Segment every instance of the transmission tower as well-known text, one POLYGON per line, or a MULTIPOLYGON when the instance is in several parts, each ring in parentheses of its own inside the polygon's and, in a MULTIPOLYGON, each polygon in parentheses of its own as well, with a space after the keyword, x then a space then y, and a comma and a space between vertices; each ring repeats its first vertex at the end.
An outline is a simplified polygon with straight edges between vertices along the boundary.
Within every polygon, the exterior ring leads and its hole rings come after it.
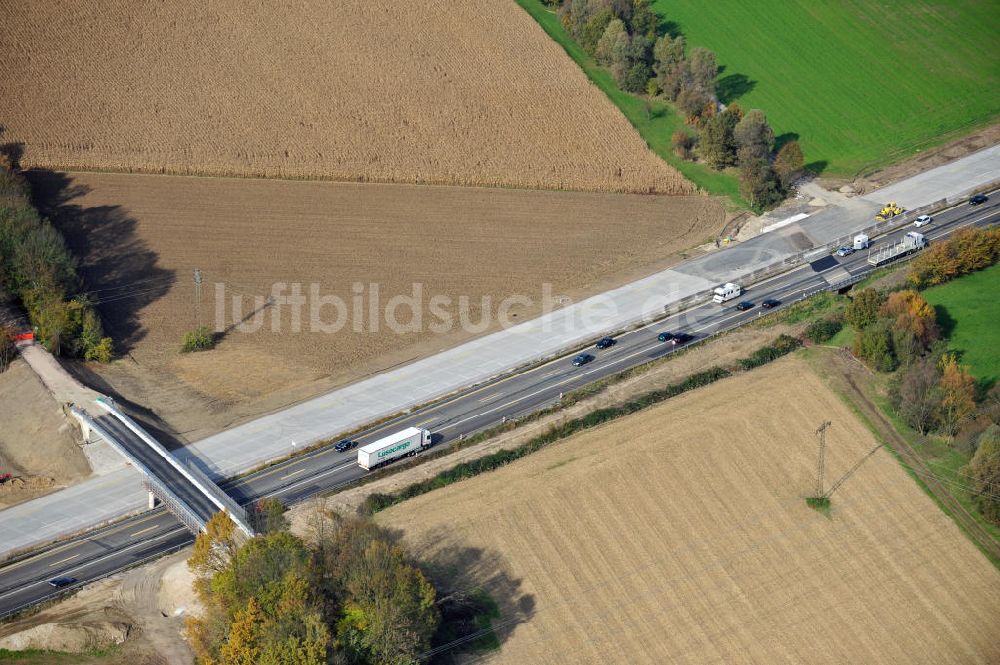
POLYGON ((201 301, 202 289, 201 291, 202 283, 202 271, 196 267, 193 272, 194 280, 194 291, 196 315, 196 325, 200 327, 202 322, 201 319, 201 301))
POLYGON ((824 483, 825 459, 826 433, 827 429, 833 424, 829 421, 825 421, 816 431, 816 434, 819 438, 819 449, 817 475, 817 487, 815 497, 824 497, 824 491, 823 487, 824 483))

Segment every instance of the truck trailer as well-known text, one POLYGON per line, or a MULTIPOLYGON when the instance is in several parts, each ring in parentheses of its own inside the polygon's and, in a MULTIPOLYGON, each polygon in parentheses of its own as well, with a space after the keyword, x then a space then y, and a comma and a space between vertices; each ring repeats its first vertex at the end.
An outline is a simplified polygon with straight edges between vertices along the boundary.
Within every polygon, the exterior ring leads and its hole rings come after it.
POLYGON ((742 289, 740 285, 735 283, 727 283, 714 289, 713 294, 713 302, 718 303, 722 303, 732 299, 738 297, 742 294, 742 289))
POLYGON ((429 430, 415 427, 409 427, 358 449, 358 465, 365 470, 372 470, 399 458, 414 455, 430 447, 432 438, 429 430))
POLYGON ((917 251, 927 246, 927 241, 922 233, 912 231, 905 234, 905 236, 898 242, 870 251, 868 259, 868 263, 873 266, 878 266, 883 265, 901 257, 917 251))

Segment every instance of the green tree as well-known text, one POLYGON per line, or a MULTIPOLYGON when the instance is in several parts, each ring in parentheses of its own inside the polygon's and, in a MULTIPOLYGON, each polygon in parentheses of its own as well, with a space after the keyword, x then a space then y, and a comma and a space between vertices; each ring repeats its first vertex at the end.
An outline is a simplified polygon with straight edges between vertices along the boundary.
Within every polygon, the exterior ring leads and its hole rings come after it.
POLYGON ((885 300, 884 294, 878 290, 868 287, 854 294, 846 308, 844 314, 845 320, 857 330, 861 330, 872 324, 878 319, 880 309, 885 300))
POLYGON ((740 165, 761 162, 768 164, 775 140, 774 133, 767 122, 766 117, 762 111, 755 109, 745 114, 735 127, 733 133, 737 146, 737 157, 740 165))
POLYGON ((361 556, 350 567, 347 579, 348 600, 339 627, 339 633, 344 640, 368 654, 370 662, 385 663, 413 663, 417 655, 429 648, 431 638, 438 625, 439 617, 435 604, 435 590, 420 571, 407 563, 400 549, 382 540, 374 540, 368 544, 361 556))
POLYGON ((630 33, 634 36, 639 36, 651 38, 655 36, 659 19, 656 14, 652 9, 648 0, 633 0, 631 14, 629 18, 629 25, 630 33))
POLYGON ((701 47, 695 47, 691 52, 688 58, 692 79, 692 85, 703 93, 706 98, 714 101, 716 97, 716 78, 718 71, 718 67, 715 54, 708 49, 701 47))
POLYGON ((613 50, 621 35, 625 35, 627 39, 624 23, 619 19, 613 19, 607 26, 603 34, 597 44, 595 51, 595 57, 598 62, 603 65, 608 66, 613 63, 614 54, 613 50))
POLYGON ((980 435, 977 441, 977 450, 965 471, 971 479, 972 487, 973 501, 981 514, 992 523, 1000 525, 1000 428, 997 424, 993 424, 980 435))
POLYGON ((886 320, 878 320, 873 324, 866 327, 856 336, 854 352, 856 356, 860 357, 872 368, 881 372, 890 372, 897 368, 897 361, 893 352, 891 335, 892 331, 891 321, 886 320))
POLYGON ((733 136, 733 128, 732 117, 728 112, 714 116, 708 120, 699 137, 698 147, 701 157, 710 167, 718 170, 735 163, 735 140, 733 136))
POLYGON ((742 162, 740 172, 740 195, 756 208, 766 208, 781 201, 783 197, 778 180, 774 172, 765 160, 755 160, 748 162, 742 162))
POLYGON ((583 26, 578 37, 579 44, 590 54, 594 56, 600 40, 604 34, 609 24, 615 19, 610 7, 604 7, 592 14, 583 26))
POLYGON ((285 513, 287 509, 281 499, 274 497, 257 500, 254 504, 252 512, 255 530, 259 533, 268 533, 287 530, 289 525, 285 513))
POLYGON ((893 385, 889 395, 897 413, 903 421, 923 435, 934 429, 938 410, 940 406, 942 396, 939 384, 939 374, 934 358, 921 357, 911 363, 893 385))
POLYGON ((684 38, 680 36, 673 38, 668 35, 664 35, 656 40, 653 50, 654 64, 654 70, 659 87, 665 96, 672 101, 676 100, 682 87, 690 87, 689 81, 692 77, 689 65, 686 65, 685 56, 685 50, 686 46, 684 38), (683 63, 686 67, 686 71, 681 71, 683 63))
POLYGON ((790 186, 804 171, 804 157, 799 143, 795 140, 791 140, 784 144, 778 152, 774 162, 773 167, 780 180, 782 188, 787 190, 790 186))

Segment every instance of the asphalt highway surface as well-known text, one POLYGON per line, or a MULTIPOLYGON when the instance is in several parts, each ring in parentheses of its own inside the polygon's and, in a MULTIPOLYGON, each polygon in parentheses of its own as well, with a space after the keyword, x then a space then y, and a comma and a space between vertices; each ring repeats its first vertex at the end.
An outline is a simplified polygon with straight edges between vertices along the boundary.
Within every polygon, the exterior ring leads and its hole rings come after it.
MULTIPOLYGON (((862 276, 874 269, 867 262, 867 249, 844 257, 823 257, 754 285, 740 297, 720 305, 709 302, 616 337, 614 345, 607 349, 583 348, 527 370, 474 387, 374 427, 355 437, 361 446, 407 426, 425 427, 434 433, 435 451, 460 438, 560 402, 562 394, 635 366, 660 358, 686 346, 657 341, 660 331, 688 333, 694 337, 690 344, 739 326, 768 313, 759 304, 768 298, 781 301, 780 309, 846 278, 862 276), (580 367, 572 365, 572 359, 582 352, 594 358, 580 367), (738 311, 735 306, 742 299, 755 304, 747 311, 738 311)), ((17 559, 0 568, 0 618, 82 585, 192 543, 192 533, 162 507, 105 527, 99 528, 17 559), (47 582, 62 575, 77 580, 58 589, 47 582)), ((240 503, 276 495, 289 505, 355 482, 367 473, 356 464, 356 449, 338 453, 329 445, 221 486, 240 503)), ((1000 195, 991 194, 988 202, 975 208, 966 204, 936 214, 932 223, 919 229, 931 242, 968 225, 983 226, 1000 222, 1000 195)), ((873 240, 873 247, 882 246, 915 229, 911 225, 873 240)))

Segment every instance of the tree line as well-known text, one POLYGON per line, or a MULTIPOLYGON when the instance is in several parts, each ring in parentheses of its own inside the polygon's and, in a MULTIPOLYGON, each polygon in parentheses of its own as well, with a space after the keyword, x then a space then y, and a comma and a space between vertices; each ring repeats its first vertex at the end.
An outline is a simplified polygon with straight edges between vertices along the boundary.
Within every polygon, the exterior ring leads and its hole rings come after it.
POLYGON ((31 205, 29 185, 22 175, 16 171, 6 159, 0 159, 0 285, 22 303, 39 340, 51 353, 103 362, 111 361, 112 339, 105 336, 98 313, 86 295, 79 292, 81 281, 76 271, 76 263, 59 231, 31 205))
POLYGON ((261 534, 247 541, 223 512, 215 515, 197 537, 188 564, 195 576, 194 588, 203 608, 201 615, 187 619, 186 632, 200 665, 407 665, 416 663, 435 645, 435 636, 463 631, 461 624, 472 633, 480 607, 473 600, 456 609, 454 592, 442 598, 417 561, 384 530, 367 519, 320 512, 313 517, 309 543, 288 532, 281 502, 274 499, 261 501, 254 513, 261 534))
POLYGON ((719 101, 716 78, 719 70, 715 54, 709 49, 698 47, 688 50, 684 36, 657 35, 660 19, 651 8, 648 0, 544 0, 548 5, 557 7, 564 28, 597 63, 607 67, 621 90, 670 102, 684 115, 688 130, 677 130, 671 137, 673 149, 680 158, 688 160, 699 159, 714 170, 739 167, 740 193, 753 207, 761 209, 773 206, 784 199, 792 182, 804 172, 804 157, 797 140, 788 141, 775 153, 775 136, 763 112, 755 109, 745 113, 737 104, 723 105, 719 101))

